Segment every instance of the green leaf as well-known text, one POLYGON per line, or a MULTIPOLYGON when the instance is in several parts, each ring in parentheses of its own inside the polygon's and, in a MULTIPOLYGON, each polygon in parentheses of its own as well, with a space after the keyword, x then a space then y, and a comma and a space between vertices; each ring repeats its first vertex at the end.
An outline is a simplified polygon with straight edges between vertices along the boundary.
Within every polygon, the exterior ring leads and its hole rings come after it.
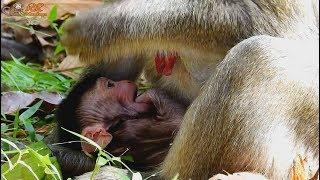
POLYGON ((49 159, 49 154, 48 154, 44 156, 41 156, 41 162, 45 163, 47 165, 51 164, 50 157, 49 159))
MULTIPOLYGON (((18 155, 15 155, 11 160, 14 165, 14 168, 8 172, 9 164, 5 162, 1 167, 1 175, 9 180, 12 179, 35 180, 35 176, 22 164, 29 166, 36 176, 40 179, 44 179, 48 180, 59 179, 60 175, 52 174, 54 172, 52 167, 53 165, 56 169, 60 169, 59 165, 56 158, 52 157, 51 151, 44 142, 39 142, 31 144, 27 149, 22 150, 23 154, 21 159, 22 163, 21 162, 17 164, 18 155), (51 173, 46 175, 46 172, 51 173)), ((57 171, 60 173, 60 170, 57 171)))
POLYGON ((134 160, 132 156, 128 155, 126 156, 121 156, 121 160, 125 161, 134 162, 134 160))
POLYGON ((52 170, 50 168, 46 167, 44 171, 46 174, 53 174, 52 170))
POLYGON ((57 20, 57 5, 54 5, 51 9, 48 15, 48 20, 51 24, 52 23, 56 20, 57 20))
POLYGON ((96 161, 96 163, 100 166, 102 166, 108 163, 110 161, 101 156, 99 156, 96 161))
POLYGON ((100 165, 99 167, 98 163, 96 163, 93 171, 92 172, 91 177, 90 175, 90 180, 94 180, 94 178, 99 171, 100 169, 100 165))
POLYGON ((58 42, 54 52, 54 55, 56 55, 65 50, 66 49, 62 46, 61 42, 58 42))
POLYGON ((30 141, 34 141, 36 137, 35 130, 31 122, 31 119, 29 119, 40 107, 43 101, 42 99, 41 101, 40 101, 31 107, 29 108, 25 111, 19 116, 20 121, 24 124, 25 129, 28 133, 29 135, 30 141))
POLYGON ((9 151, 10 149, 10 145, 6 143, 1 141, 1 150, 5 151, 9 151))
POLYGON ((116 161, 121 162, 121 161, 120 157, 113 157, 112 160, 116 161))
POLYGON ((14 122, 13 137, 13 138, 17 138, 16 137, 18 130, 20 120, 19 117, 19 112, 16 112, 15 115, 14 122))
POLYGON ((28 138, 30 142, 35 141, 35 136, 36 138, 35 134, 35 130, 31 122, 30 123, 30 119, 28 119, 24 121, 23 122, 25 129, 28 133, 28 138))
POLYGON ((44 139, 44 136, 39 134, 35 134, 35 139, 38 141, 40 141, 44 139))
POLYGON ((1 133, 5 133, 8 129, 8 125, 4 123, 1 123, 1 133))
POLYGON ((42 100, 38 102, 34 105, 29 108, 20 115, 19 118, 21 121, 24 121, 31 117, 33 114, 34 116, 35 111, 36 113, 37 111, 40 107, 43 101, 44 100, 42 100))
POLYGON ((107 154, 107 153, 103 151, 99 151, 99 155, 98 153, 99 156, 103 156, 109 160, 109 161, 113 161, 111 156, 107 154))
POLYGON ((27 65, 23 64, 17 59, 13 57, 14 61, 1 61, 1 79, 2 83, 9 87, 11 91, 12 90, 20 90, 24 92, 44 91, 51 92, 49 91, 59 92, 63 92, 67 91, 74 82, 74 80, 70 78, 67 78, 60 73, 52 72, 45 72, 39 67, 32 65, 27 65))
POLYGON ((58 32, 56 32, 60 35, 58 36, 62 36, 64 32, 64 23, 67 21, 64 21, 58 29, 58 32))

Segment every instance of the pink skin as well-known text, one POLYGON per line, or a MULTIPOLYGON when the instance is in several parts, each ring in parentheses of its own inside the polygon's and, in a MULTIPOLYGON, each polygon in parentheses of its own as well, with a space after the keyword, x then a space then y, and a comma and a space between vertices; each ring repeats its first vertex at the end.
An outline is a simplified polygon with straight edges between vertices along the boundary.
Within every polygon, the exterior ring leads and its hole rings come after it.
MULTIPOLYGON (((126 108, 133 110, 133 112, 144 113, 149 112, 152 107, 152 103, 150 99, 146 95, 142 94, 141 97, 137 97, 137 86, 133 82, 125 80, 116 82, 111 80, 103 77, 97 79, 95 90, 92 91, 88 98, 93 100, 96 98, 100 99, 104 99, 104 98, 108 101, 113 101, 121 104, 126 108)), ((111 127, 112 123, 108 124, 104 122, 98 122, 86 126, 82 131, 81 134, 86 137, 94 141, 103 149, 110 143, 112 139, 112 135, 106 131, 111 127)), ((96 148, 88 143, 86 142, 81 142, 81 147, 84 152, 91 153, 95 152, 96 148)))
MULTIPOLYGON (((104 149, 111 141, 112 139, 112 135, 106 131, 106 129, 102 123, 96 123, 83 129, 81 135, 82 135, 92 140, 97 143, 100 147, 104 149)), ((88 153, 92 153, 95 152, 96 148, 97 147, 93 146, 86 142, 81 142, 81 146, 83 151, 88 153)))
POLYGON ((130 81, 124 80, 116 82, 106 78, 102 77, 97 80, 98 86, 100 88, 106 92, 108 96, 122 104, 127 108, 131 108, 138 112, 142 113, 147 112, 149 111, 151 106, 150 102, 144 101, 146 102, 136 102, 137 94, 137 85, 134 83, 130 81))
POLYGON ((176 61, 178 57, 178 56, 176 52, 172 53, 170 53, 172 52, 168 53, 166 58, 165 59, 165 68, 163 70, 163 75, 166 76, 170 76, 172 73, 173 68, 176 61))

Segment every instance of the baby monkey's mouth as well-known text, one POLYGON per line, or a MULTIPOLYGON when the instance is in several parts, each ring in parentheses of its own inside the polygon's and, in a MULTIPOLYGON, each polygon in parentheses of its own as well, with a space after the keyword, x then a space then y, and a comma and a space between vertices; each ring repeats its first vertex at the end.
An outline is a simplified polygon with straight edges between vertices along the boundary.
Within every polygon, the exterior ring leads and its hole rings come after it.
POLYGON ((156 112, 155 107, 151 100, 150 99, 148 94, 147 91, 141 91, 137 89, 136 89, 134 93, 134 96, 133 98, 134 100, 132 105, 126 107, 132 110, 137 113, 129 114, 123 114, 119 116, 112 120, 113 123, 111 125, 108 130, 110 133, 114 133, 119 130, 122 126, 122 124, 126 121, 134 120, 144 118, 150 118, 150 116, 156 112))

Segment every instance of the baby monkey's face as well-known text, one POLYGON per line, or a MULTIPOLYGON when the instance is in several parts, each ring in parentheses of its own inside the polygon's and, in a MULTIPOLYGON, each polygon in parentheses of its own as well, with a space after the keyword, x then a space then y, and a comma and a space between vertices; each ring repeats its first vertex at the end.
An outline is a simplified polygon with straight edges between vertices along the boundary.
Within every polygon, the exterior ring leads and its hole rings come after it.
POLYGON ((116 82, 104 77, 98 78, 94 87, 86 93, 84 95, 82 98, 83 102, 82 104, 86 103, 87 104, 95 106, 105 103, 116 105, 119 104, 125 108, 127 108, 133 111, 139 112, 141 113, 149 111, 152 102, 146 99, 142 93, 140 98, 138 95, 138 90, 136 85, 134 82, 125 80, 119 81, 116 82))
MULTIPOLYGON (((116 82, 104 77, 99 77, 96 81, 95 85, 84 94, 81 98, 81 102, 79 107, 77 110, 80 121, 82 131, 81 134, 94 141, 104 149, 109 144, 112 139, 112 136, 108 130, 119 123, 122 119, 138 117, 138 116, 152 111, 153 107, 152 102, 145 93, 138 96, 138 92, 136 84, 133 82, 125 80, 116 82)), ((85 142, 81 143, 83 151, 90 153, 95 151, 96 148, 85 142)))

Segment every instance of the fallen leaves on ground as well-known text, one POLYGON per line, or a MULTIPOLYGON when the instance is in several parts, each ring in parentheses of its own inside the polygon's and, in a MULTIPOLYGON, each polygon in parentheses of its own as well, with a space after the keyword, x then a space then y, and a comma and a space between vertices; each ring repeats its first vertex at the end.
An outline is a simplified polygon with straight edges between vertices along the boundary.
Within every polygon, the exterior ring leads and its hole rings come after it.
POLYGON ((43 3, 44 5, 41 12, 42 13, 48 14, 49 13, 52 6, 56 4, 58 7, 58 19, 62 18, 64 15, 69 14, 75 14, 80 11, 84 11, 95 7, 103 5, 103 1, 101 0, 67 0, 69 1, 63 0, 19 0, 15 2, 17 2, 21 3, 23 6, 24 7, 31 3, 43 3))
POLYGON ((79 61, 79 56, 77 55, 78 56, 71 55, 67 55, 59 65, 58 70, 63 74, 74 79, 75 79, 79 78, 79 74, 72 71, 73 70, 79 68, 84 67, 84 64, 79 61))
POLYGON ((1 114, 11 114, 15 112, 20 109, 26 108, 27 107, 37 99, 39 99, 43 100, 48 103, 55 105, 58 105, 62 99, 63 98, 60 94, 56 93, 43 92, 35 93, 29 94, 31 93, 26 93, 19 91, 15 91, 11 92, 6 92, 2 93, 1 100, 1 114))

